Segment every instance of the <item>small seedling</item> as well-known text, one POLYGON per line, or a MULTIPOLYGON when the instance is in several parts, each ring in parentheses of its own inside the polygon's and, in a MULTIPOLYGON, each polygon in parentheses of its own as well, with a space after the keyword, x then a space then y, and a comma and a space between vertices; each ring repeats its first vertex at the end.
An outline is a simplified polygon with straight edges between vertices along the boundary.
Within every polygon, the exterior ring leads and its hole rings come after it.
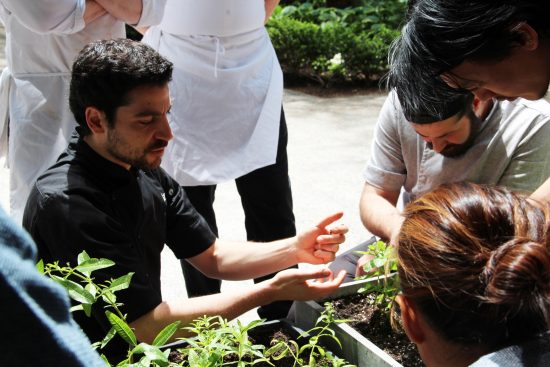
POLYGON ((397 270, 397 260, 395 256, 394 247, 380 240, 369 246, 369 250, 359 253, 369 255, 373 258, 364 265, 364 273, 369 274, 358 279, 365 279, 374 277, 378 277, 379 281, 373 281, 365 284, 359 291, 359 293, 369 293, 375 295, 373 302, 379 305, 381 309, 390 310, 394 300, 399 291, 397 274, 395 274, 397 270))
POLYGON ((335 323, 348 321, 346 320, 335 320, 335 312, 330 302, 325 302, 325 308, 317 320, 315 326, 311 329, 301 334, 297 339, 308 339, 301 346, 296 342, 292 340, 288 342, 282 341, 276 341, 273 346, 266 351, 266 356, 269 356, 275 360, 279 360, 287 356, 291 356, 294 360, 293 366, 320 366, 355 367, 343 359, 336 356, 331 352, 327 350, 320 344, 320 340, 324 338, 332 339, 342 348, 340 341, 333 330, 330 326, 335 323))

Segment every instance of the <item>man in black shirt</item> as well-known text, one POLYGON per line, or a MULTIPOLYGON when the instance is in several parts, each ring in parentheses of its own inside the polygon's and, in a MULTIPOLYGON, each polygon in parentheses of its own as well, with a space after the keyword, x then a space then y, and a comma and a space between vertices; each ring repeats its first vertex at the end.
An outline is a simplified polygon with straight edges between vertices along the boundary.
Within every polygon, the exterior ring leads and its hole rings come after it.
MULTIPOLYGON (((84 250, 92 257, 112 259, 117 266, 93 272, 98 283, 134 272, 130 288, 116 294, 128 321, 141 341, 151 342, 159 331, 170 322, 181 320, 184 324, 203 315, 222 315, 227 318, 233 318, 252 308, 278 300, 304 300, 323 297, 338 287, 343 279, 343 272, 334 278, 328 269, 313 270, 293 269, 282 271, 274 278, 230 294, 224 293, 176 302, 162 302, 160 282, 160 254, 166 243, 178 258, 184 258, 208 276, 233 280, 249 279, 281 270, 300 262, 319 264, 331 261, 343 240, 347 228, 341 225, 329 230, 325 227, 340 218, 341 213, 328 217, 315 227, 292 238, 254 246, 241 246, 217 239, 206 223, 189 202, 182 188, 159 167, 164 150, 172 135, 166 116, 171 106, 168 87, 173 65, 145 44, 123 39, 93 42, 82 50, 73 65, 70 93, 70 106, 79 125, 68 147, 55 164, 38 179, 27 203, 24 216, 24 226, 31 234, 38 245, 40 257, 46 261, 76 264, 77 255, 84 250), (312 282, 307 280, 328 277, 327 282, 312 282)), ((101 308, 96 307, 91 319, 77 313, 77 320, 93 342, 101 340, 110 327, 101 308)))

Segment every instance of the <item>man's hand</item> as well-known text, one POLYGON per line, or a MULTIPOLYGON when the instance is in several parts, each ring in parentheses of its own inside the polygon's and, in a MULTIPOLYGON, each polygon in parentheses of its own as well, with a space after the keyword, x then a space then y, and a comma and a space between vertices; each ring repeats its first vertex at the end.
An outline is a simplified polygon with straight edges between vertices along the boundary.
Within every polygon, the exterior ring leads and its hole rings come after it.
POLYGON ((365 273, 364 266, 373 259, 374 259, 374 256, 369 254, 363 254, 358 260, 357 264, 356 265, 356 277, 365 276, 363 275, 368 275, 366 271, 365 273))
POLYGON ((344 213, 340 212, 332 215, 321 221, 316 227, 301 233, 297 237, 297 242, 296 246, 298 262, 302 262, 314 264, 321 264, 333 261, 341 243, 345 242, 345 233, 347 233, 348 227, 342 224, 328 229, 326 227, 342 217, 344 213))
POLYGON ((291 300, 304 301, 321 299, 327 296, 337 289, 343 281, 346 273, 342 269, 335 278, 331 270, 326 268, 318 269, 290 269, 284 270, 276 274, 274 278, 267 280, 268 286, 268 290, 276 300, 291 300))

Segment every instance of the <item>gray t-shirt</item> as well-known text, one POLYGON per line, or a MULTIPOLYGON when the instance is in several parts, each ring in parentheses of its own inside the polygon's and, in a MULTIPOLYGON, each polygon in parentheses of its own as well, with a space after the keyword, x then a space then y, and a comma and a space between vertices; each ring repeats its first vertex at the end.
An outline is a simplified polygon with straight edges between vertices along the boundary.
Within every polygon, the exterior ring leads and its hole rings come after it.
POLYGON ((432 190, 441 184, 465 180, 477 183, 504 186, 517 191, 532 192, 550 176, 550 108, 550 104, 544 100, 530 101, 519 99, 512 101, 496 101, 492 109, 482 124, 472 147, 463 155, 457 158, 448 158, 431 150, 404 117, 397 96, 392 92, 385 101, 376 126, 370 159, 364 171, 364 178, 368 184, 387 191, 399 191, 403 188, 403 203, 405 204, 432 190))

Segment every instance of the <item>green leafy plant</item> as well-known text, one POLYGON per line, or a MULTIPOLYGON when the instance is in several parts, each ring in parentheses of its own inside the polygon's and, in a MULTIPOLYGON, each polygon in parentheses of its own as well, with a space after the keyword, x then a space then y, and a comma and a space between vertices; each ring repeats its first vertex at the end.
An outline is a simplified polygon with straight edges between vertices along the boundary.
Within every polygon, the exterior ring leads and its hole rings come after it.
POLYGON ((336 356, 331 352, 325 349, 320 342, 323 339, 332 339, 341 349, 342 346, 334 331, 330 326, 335 323, 348 321, 346 320, 336 320, 334 310, 330 302, 325 302, 325 308, 317 320, 315 326, 311 329, 301 334, 297 339, 308 339, 300 344, 293 340, 287 341, 275 340, 265 354, 275 360, 279 360, 287 356, 293 357, 294 361, 293 366, 324 366, 355 367, 346 361, 336 356))
POLYGON ((244 325, 238 319, 235 323, 231 323, 219 316, 207 317, 205 316, 194 321, 185 329, 196 336, 184 339, 187 342, 188 346, 179 350, 183 362, 182 366, 212 367, 217 366, 234 365, 238 367, 242 367, 256 364, 260 362, 266 362, 270 364, 263 352, 266 346, 254 344, 248 334, 249 330, 261 324, 263 320, 255 320, 248 324, 244 325))
MULTIPOLYGON (((121 312, 122 304, 117 302, 116 293, 129 287, 133 273, 108 281, 104 284, 98 284, 92 276, 92 272, 116 265, 112 260, 92 258, 84 251, 78 256, 77 266, 73 267, 68 264, 63 266, 57 262, 46 264, 41 260, 37 265, 37 270, 62 285, 77 304, 70 309, 74 312, 83 311, 87 316, 91 316, 92 305, 100 301, 105 304, 105 315, 112 327, 103 340, 92 345, 96 348, 104 348, 115 335, 119 335, 128 345, 127 358, 117 363, 115 367, 164 367, 179 366, 208 367, 229 366, 244 367, 260 364, 275 366, 275 362, 289 355, 294 361, 294 366, 327 366, 354 367, 325 349, 318 341, 322 338, 331 338, 341 347, 340 342, 329 325, 340 320, 334 320, 334 310, 329 306, 319 318, 314 328, 298 337, 302 339, 311 334, 305 343, 299 344, 293 340, 274 340, 269 348, 255 343, 249 336, 250 330, 262 324, 265 320, 255 320, 245 325, 238 320, 232 323, 219 316, 199 318, 183 329, 195 336, 182 339, 186 347, 178 349, 180 359, 175 362, 170 360, 171 348, 162 348, 173 336, 180 327, 180 321, 169 324, 157 335, 152 344, 139 343, 135 334, 126 321, 126 315, 121 312)), ((103 354, 102 357, 108 366, 113 366, 103 354)))
MULTIPOLYGON (((163 352, 159 347, 166 343, 179 328, 179 322, 175 322, 165 327, 157 336, 151 345, 144 343, 138 343, 136 336, 126 321, 126 315, 122 313, 115 293, 128 288, 134 273, 130 273, 115 279, 109 280, 104 284, 97 284, 92 276, 92 272, 116 265, 113 261, 106 259, 91 258, 84 250, 77 258, 77 266, 73 267, 69 265, 62 266, 57 262, 45 264, 41 259, 36 266, 38 271, 48 276, 66 289, 69 295, 78 305, 71 307, 71 311, 83 311, 89 318, 91 315, 92 305, 100 300, 105 303, 105 315, 112 327, 103 340, 91 345, 95 348, 103 349, 115 335, 119 335, 129 346, 127 358, 117 364, 117 367, 139 367, 156 366, 165 367, 171 365, 168 359, 169 350, 163 352)), ((101 355, 107 365, 111 365, 106 356, 101 355)))
POLYGON ((359 279, 364 279, 378 277, 378 281, 367 282, 363 287, 359 289, 359 293, 365 293, 374 294, 373 302, 379 305, 383 309, 389 311, 399 290, 398 283, 398 278, 396 273, 397 269, 397 260, 395 256, 395 248, 380 240, 368 246, 370 247, 365 252, 357 251, 361 254, 369 255, 372 258, 362 267, 366 275, 359 277, 359 279))
POLYGON ((399 29, 404 19, 406 7, 406 0, 370 0, 354 1, 358 6, 336 7, 327 6, 327 1, 296 1, 276 9, 267 25, 268 31, 282 67, 286 75, 311 79, 325 86, 334 83, 375 83, 388 70, 387 59, 389 45, 399 34, 399 29), (338 62, 334 62, 335 55, 339 55, 338 62))

